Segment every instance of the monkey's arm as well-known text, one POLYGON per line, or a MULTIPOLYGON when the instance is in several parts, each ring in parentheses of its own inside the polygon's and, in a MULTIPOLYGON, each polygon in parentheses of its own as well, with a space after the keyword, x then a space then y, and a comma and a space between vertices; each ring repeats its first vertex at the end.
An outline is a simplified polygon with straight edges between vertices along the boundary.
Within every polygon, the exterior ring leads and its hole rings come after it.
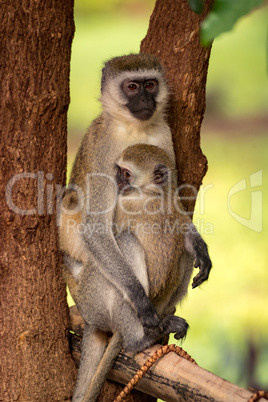
POLYGON ((137 313, 143 325, 147 327, 153 327, 158 326, 160 320, 153 305, 147 296, 144 289, 132 270, 123 257, 120 251, 112 233, 103 235, 97 234, 87 242, 89 249, 98 265, 99 269, 102 273, 120 292, 124 298, 128 300, 132 307, 137 313))
POLYGON ((208 279, 212 264, 208 251, 207 245, 197 230, 193 223, 189 223, 188 230, 185 237, 185 246, 186 250, 194 256, 195 261, 194 266, 195 268, 199 267, 200 271, 193 279, 192 288, 195 288, 200 285, 206 280, 208 279))

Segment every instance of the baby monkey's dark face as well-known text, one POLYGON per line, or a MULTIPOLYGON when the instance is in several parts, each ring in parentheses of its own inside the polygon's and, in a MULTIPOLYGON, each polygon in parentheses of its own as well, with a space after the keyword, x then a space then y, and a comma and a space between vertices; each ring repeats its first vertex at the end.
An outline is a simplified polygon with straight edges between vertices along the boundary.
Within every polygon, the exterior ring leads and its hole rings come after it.
POLYGON ((139 188, 145 190, 150 193, 154 193, 155 189, 155 186, 160 187, 164 187, 168 180, 169 171, 167 167, 163 164, 159 164, 155 165, 153 169, 152 168, 146 169, 134 169, 137 171, 135 173, 129 169, 125 167, 121 167, 116 164, 116 169, 117 171, 116 176, 116 180, 118 188, 118 192, 124 195, 129 195, 130 191, 139 188))
POLYGON ((159 87, 157 79, 135 79, 131 81, 127 80, 123 81, 122 86, 122 90, 124 94, 127 98, 128 102, 126 106, 135 118, 143 121, 151 118, 155 111, 156 107, 156 101, 155 99, 159 91, 159 87))

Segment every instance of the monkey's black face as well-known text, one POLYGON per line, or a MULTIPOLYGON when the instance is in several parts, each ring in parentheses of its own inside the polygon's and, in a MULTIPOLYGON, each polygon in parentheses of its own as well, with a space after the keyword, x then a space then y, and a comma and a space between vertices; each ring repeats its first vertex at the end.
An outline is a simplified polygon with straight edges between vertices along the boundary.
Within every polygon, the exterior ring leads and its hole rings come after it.
POLYGON ((158 81, 155 79, 145 79, 147 80, 138 79, 132 80, 134 81, 125 80, 122 85, 122 90, 128 99, 129 101, 126 105, 129 110, 135 118, 143 121, 151 118, 156 108, 156 101, 155 99, 157 95, 159 90, 158 81))

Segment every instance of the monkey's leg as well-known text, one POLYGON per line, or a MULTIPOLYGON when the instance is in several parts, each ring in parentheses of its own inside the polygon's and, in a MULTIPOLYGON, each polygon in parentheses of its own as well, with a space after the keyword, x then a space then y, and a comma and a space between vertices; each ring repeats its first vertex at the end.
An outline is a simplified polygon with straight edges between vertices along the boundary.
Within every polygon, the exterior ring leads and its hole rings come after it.
POLYGON ((183 318, 175 316, 174 313, 176 309, 176 305, 184 298, 187 293, 188 286, 190 281, 193 270, 193 256, 187 252, 183 252, 179 259, 177 263, 177 269, 179 273, 177 280, 178 280, 177 288, 175 290, 168 300, 166 306, 161 306, 161 317, 164 317, 160 323, 161 328, 162 326, 164 334, 175 333, 175 339, 180 339, 185 337, 187 333, 188 328, 188 324, 183 318))
MULTIPOLYGON (((118 323, 121 333, 125 334, 124 343, 126 349, 135 352, 143 350, 152 345, 161 339, 166 335, 170 333, 176 333, 178 339, 186 336, 188 325, 184 319, 170 315, 164 318, 160 323, 158 328, 153 329, 142 326, 140 321, 134 311, 128 303, 124 301, 120 310, 123 314, 121 319, 118 323)), ((149 290, 148 277, 144 251, 138 239, 131 233, 123 232, 117 239, 118 244, 126 259, 131 266, 134 272, 148 293, 149 290)))
POLYGON ((107 335, 101 332, 93 331, 88 324, 85 324, 83 336, 81 358, 77 381, 75 389, 72 400, 74 402, 82 402, 86 391, 88 388, 97 369, 105 351, 107 344, 107 335))
POLYGON ((185 297, 187 293, 190 280, 192 275, 193 269, 193 256, 188 253, 189 252, 184 252, 180 257, 177 266, 177 270, 179 271, 179 275, 177 287, 171 296, 169 302, 163 310, 162 316, 166 316, 171 314, 173 315, 175 311, 177 304, 185 297))
MULTIPOLYGON (((175 316, 174 313, 176 308, 176 304, 186 295, 193 269, 193 259, 191 255, 185 252, 180 258, 178 262, 178 267, 176 268, 180 270, 180 281, 177 288, 171 297, 167 305, 161 314, 163 318, 160 323, 160 326, 165 334, 175 333, 174 338, 178 340, 186 337, 189 326, 187 322, 181 317, 175 316)), ((161 338, 160 341, 161 344, 161 338)))

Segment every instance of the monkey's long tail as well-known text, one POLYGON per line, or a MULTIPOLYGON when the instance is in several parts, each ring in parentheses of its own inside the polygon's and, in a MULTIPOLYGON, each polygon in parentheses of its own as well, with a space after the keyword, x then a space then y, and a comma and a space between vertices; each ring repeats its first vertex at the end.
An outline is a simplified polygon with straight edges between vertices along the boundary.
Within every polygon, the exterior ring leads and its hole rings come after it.
POLYGON ((97 370, 85 395, 82 402, 94 402, 97 398, 99 394, 104 383, 108 373, 111 369, 123 345, 123 342, 119 332, 113 333, 113 335, 104 353, 97 370))

